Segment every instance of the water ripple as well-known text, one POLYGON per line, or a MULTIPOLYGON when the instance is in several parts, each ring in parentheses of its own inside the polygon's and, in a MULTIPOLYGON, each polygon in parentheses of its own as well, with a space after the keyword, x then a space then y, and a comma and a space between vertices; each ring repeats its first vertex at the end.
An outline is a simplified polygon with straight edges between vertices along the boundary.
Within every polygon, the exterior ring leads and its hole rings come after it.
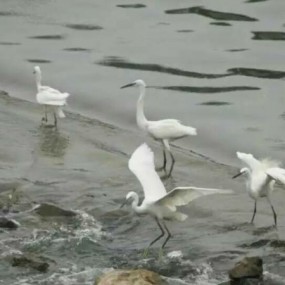
POLYGON ((138 63, 130 62, 121 58, 110 56, 112 57, 106 57, 102 60, 97 62, 96 63, 100 65, 113 67, 118 68, 127 69, 131 69, 147 71, 151 71, 164 73, 181 76, 197 78, 218 78, 225 77, 231 75, 230 73, 221 74, 217 74, 201 73, 184 70, 179 69, 160 65, 159 64, 147 63, 138 63))
POLYGON ((257 40, 285 40, 285 34, 284 32, 270 31, 252 31, 253 35, 252 39, 257 40))
POLYGON ((118 6, 116 7, 125 8, 144 8, 147 6, 143 4, 120 4, 115 6, 118 6))
POLYGON ((164 12, 167 14, 196 14, 208 17, 216 20, 231 21, 259 21, 255 18, 254 18, 244 15, 232 13, 216 11, 207 9, 202 6, 195 6, 195 7, 167 10, 164 12))
POLYGON ((85 31, 100 30, 104 28, 98 25, 82 24, 67 24, 64 26, 71 29, 80 30, 87 30, 85 31))
POLYGON ((278 71, 262 69, 248 68, 239 67, 237 68, 232 68, 227 70, 227 71, 232 73, 232 75, 241 75, 245 76, 261 78, 276 79, 284 78, 285 76, 285 72, 283 71, 278 71))
POLYGON ((239 91, 243 91, 260 90, 260 88, 259 87, 245 86, 237 86, 217 87, 202 87, 184 86, 167 86, 163 87, 153 87, 159 89, 163 89, 179 91, 183 92, 200 93, 219 93, 226 92, 239 91))

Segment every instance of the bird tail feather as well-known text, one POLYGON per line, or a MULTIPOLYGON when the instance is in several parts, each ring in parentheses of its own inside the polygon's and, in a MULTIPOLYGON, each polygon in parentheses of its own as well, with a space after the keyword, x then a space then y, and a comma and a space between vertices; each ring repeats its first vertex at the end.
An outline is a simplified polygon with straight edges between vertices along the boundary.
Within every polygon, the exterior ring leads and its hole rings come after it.
POLYGON ((184 221, 188 216, 187 215, 182 213, 176 212, 174 217, 175 217, 176 220, 180 221, 184 221))
POLYGON ((65 118, 66 117, 63 111, 59 106, 57 109, 57 113, 59 118, 65 118))
POLYGON ((187 126, 183 126, 185 132, 189 135, 197 135, 197 131, 196 128, 191 127, 187 126))

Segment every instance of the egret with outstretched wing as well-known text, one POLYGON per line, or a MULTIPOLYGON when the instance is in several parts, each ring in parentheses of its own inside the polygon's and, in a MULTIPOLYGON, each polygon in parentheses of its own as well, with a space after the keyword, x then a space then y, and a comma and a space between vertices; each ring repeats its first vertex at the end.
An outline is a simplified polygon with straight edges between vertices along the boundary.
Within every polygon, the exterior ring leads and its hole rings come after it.
POLYGON ((246 185, 247 191, 250 197, 255 200, 253 215, 251 221, 252 224, 256 215, 257 201, 259 198, 266 197, 271 207, 273 213, 275 226, 277 226, 277 215, 271 201, 271 194, 274 188, 275 181, 279 181, 280 183, 285 184, 285 169, 279 167, 279 162, 271 160, 265 159, 260 161, 255 158, 252 154, 237 152, 237 156, 247 167, 242 168, 239 173, 232 177, 235 178, 243 174, 247 174, 247 178, 246 185))
POLYGON ((202 196, 214 194, 228 194, 233 192, 230 190, 226 190, 206 188, 200 188, 192 186, 186 187, 177 187, 167 193, 165 188, 160 178, 155 170, 154 159, 153 153, 146 143, 144 143, 137 148, 132 155, 129 161, 129 168, 134 174, 140 182, 144 192, 144 201, 139 206, 139 197, 137 193, 132 191, 127 194, 125 204, 128 200, 132 200, 132 209, 138 214, 149 214, 154 218, 162 233, 150 243, 146 251, 146 253, 149 247, 165 235, 165 231, 167 232, 167 236, 161 247, 162 250, 171 236, 171 234, 164 221, 165 219, 183 221, 187 218, 187 215, 177 211, 177 207, 188 204, 190 202, 202 196))

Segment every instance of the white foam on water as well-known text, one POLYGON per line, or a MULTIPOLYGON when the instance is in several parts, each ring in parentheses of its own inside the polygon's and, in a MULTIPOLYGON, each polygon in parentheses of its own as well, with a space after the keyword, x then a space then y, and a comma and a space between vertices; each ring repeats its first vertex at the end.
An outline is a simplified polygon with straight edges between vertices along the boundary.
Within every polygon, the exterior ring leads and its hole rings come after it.
POLYGON ((96 220, 93 216, 83 211, 81 211, 77 210, 76 212, 78 215, 80 222, 80 228, 74 231, 75 237, 79 238, 78 239, 78 243, 80 243, 83 238, 87 238, 92 241, 94 242, 98 242, 98 240, 105 239, 110 239, 111 235, 105 231, 104 231, 101 223, 96 220))
POLYGON ((95 280, 100 276, 105 273, 114 269, 106 268, 86 268, 82 271, 76 272, 71 272, 74 270, 78 270, 75 265, 72 269, 62 268, 57 272, 52 274, 47 277, 41 274, 35 275, 30 278, 20 279, 10 285, 93 285, 95 280))
POLYGON ((267 271, 265 271, 263 272, 265 279, 273 280, 279 284, 282 285, 280 284, 285 284, 284 277, 281 276, 276 274, 271 273, 267 271))

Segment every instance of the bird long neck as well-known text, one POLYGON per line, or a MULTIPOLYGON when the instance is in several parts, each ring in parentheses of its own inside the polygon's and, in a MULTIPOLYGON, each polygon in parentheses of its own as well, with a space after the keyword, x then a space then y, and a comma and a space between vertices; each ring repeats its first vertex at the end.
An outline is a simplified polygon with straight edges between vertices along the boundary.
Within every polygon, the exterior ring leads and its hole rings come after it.
POLYGON ((41 72, 36 72, 36 82, 38 92, 41 86, 41 81, 42 79, 41 72))
POLYGON ((141 129, 145 129, 147 125, 147 120, 144 114, 144 105, 145 87, 143 86, 139 86, 140 94, 139 98, 137 102, 137 112, 136 116, 137 124, 141 129))
POLYGON ((131 205, 133 210, 137 213, 138 213, 142 212, 140 210, 140 206, 138 205, 139 203, 139 198, 137 194, 136 193, 133 197, 133 200, 131 205))

